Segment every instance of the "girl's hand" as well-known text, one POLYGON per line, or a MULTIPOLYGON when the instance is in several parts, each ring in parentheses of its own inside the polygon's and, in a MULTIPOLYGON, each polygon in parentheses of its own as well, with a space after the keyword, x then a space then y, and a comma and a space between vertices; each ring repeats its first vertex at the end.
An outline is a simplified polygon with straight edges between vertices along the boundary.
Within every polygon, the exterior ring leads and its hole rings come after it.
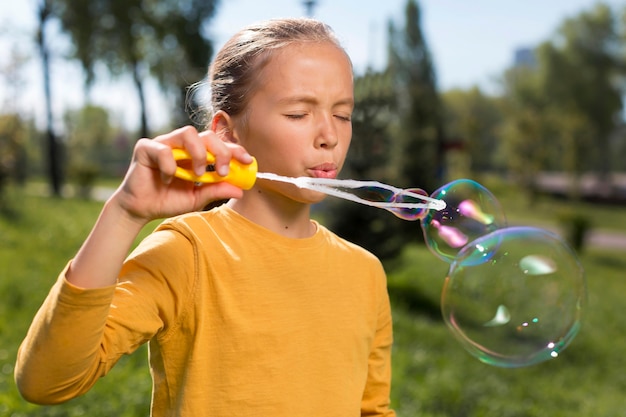
POLYGON ((232 198, 241 198, 244 192, 237 187, 225 182, 197 185, 189 181, 181 180, 173 176, 177 166, 171 151, 174 148, 186 149, 192 158, 192 168, 199 176, 206 171, 206 151, 210 152, 216 157, 215 169, 222 176, 228 174, 230 160, 234 158, 242 163, 247 164, 252 163, 252 158, 241 146, 222 141, 214 131, 198 132, 194 127, 187 126, 153 139, 142 139, 137 142, 129 169, 121 185, 109 201, 116 204, 137 221, 146 223, 154 219, 168 217, 202 209, 211 201, 232 198))

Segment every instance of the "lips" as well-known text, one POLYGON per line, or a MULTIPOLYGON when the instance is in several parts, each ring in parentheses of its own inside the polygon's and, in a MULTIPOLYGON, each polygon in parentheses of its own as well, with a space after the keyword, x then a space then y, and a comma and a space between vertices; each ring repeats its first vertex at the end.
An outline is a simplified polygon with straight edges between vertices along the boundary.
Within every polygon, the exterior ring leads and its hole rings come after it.
POLYGON ((316 178, 328 178, 332 179, 336 178, 338 171, 337 166, 332 163, 325 163, 314 167, 309 170, 312 176, 316 178))

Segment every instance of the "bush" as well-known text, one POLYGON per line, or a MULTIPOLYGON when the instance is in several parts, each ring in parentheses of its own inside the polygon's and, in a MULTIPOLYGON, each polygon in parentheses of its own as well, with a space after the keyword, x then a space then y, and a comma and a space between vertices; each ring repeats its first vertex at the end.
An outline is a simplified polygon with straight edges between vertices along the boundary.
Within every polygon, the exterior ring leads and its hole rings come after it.
POLYGON ((565 238, 568 243, 576 252, 581 253, 584 249, 587 237, 592 227, 592 223, 588 215, 583 214, 575 210, 569 209, 563 209, 558 217, 561 225, 564 231, 565 238))

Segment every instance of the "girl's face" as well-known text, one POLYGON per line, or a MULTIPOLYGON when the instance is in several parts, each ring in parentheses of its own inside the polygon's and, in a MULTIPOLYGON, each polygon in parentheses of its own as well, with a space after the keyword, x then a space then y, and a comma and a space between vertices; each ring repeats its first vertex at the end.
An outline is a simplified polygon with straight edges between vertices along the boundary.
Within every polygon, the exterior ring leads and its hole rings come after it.
MULTIPOLYGON (((244 123, 237 121, 235 131, 238 141, 257 159, 260 172, 269 172, 292 177, 303 176, 325 178, 335 178, 343 165, 352 135, 351 116, 354 104, 352 67, 345 53, 332 43, 301 43, 288 46, 276 52, 259 74, 255 90, 248 103, 244 123)), ((324 198, 320 193, 297 189, 293 186, 265 180, 259 180, 256 187, 266 193, 277 194, 299 202, 314 203, 324 198)))

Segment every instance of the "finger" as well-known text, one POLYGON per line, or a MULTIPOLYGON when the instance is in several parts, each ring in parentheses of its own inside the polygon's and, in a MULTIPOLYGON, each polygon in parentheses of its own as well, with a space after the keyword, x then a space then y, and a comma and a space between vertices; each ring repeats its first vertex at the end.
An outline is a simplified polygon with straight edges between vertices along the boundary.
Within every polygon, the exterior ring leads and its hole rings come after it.
POLYGON ((227 145, 230 149, 233 158, 242 163, 247 165, 253 162, 253 157, 248 153, 246 149, 239 145, 235 144, 227 143, 227 145))
POLYGON ((173 174, 176 169, 176 163, 173 158, 170 147, 163 143, 144 138, 139 140, 136 144, 133 155, 134 162, 149 168, 165 172, 167 174, 173 174))
POLYGON ((191 126, 187 126, 177 130, 177 139, 181 141, 181 146, 188 152, 191 157, 192 168, 196 176, 202 176, 206 171, 207 160, 206 147, 197 130, 191 126))
POLYGON ((215 171, 221 176, 226 176, 229 172, 229 165, 233 155, 229 146, 213 131, 201 132, 200 137, 203 138, 206 146, 206 150, 214 156, 215 160, 215 171))
POLYGON ((196 129, 192 126, 184 126, 169 133, 155 138, 154 140, 170 147, 170 154, 171 152, 171 148, 178 148, 185 149, 191 157, 191 168, 198 177, 204 174, 206 167, 206 148, 196 129))
MULTIPOLYGON (((253 157, 249 154, 245 148, 238 144, 226 141, 212 131, 200 132, 200 136, 208 141, 207 143, 211 142, 217 139, 228 149, 230 153, 224 154, 224 157, 228 156, 230 162, 231 159, 235 159, 243 164, 249 164, 253 162, 253 157)), ((214 148, 213 145, 209 145, 211 150, 213 149, 212 153, 218 158, 219 149, 222 149, 219 143, 212 142, 219 146, 214 148)))
POLYGON ((177 165, 172 154, 171 147, 163 143, 155 142, 153 147, 154 147, 153 155, 154 160, 160 173, 161 179, 164 184, 170 184, 175 174, 177 167, 177 165))

